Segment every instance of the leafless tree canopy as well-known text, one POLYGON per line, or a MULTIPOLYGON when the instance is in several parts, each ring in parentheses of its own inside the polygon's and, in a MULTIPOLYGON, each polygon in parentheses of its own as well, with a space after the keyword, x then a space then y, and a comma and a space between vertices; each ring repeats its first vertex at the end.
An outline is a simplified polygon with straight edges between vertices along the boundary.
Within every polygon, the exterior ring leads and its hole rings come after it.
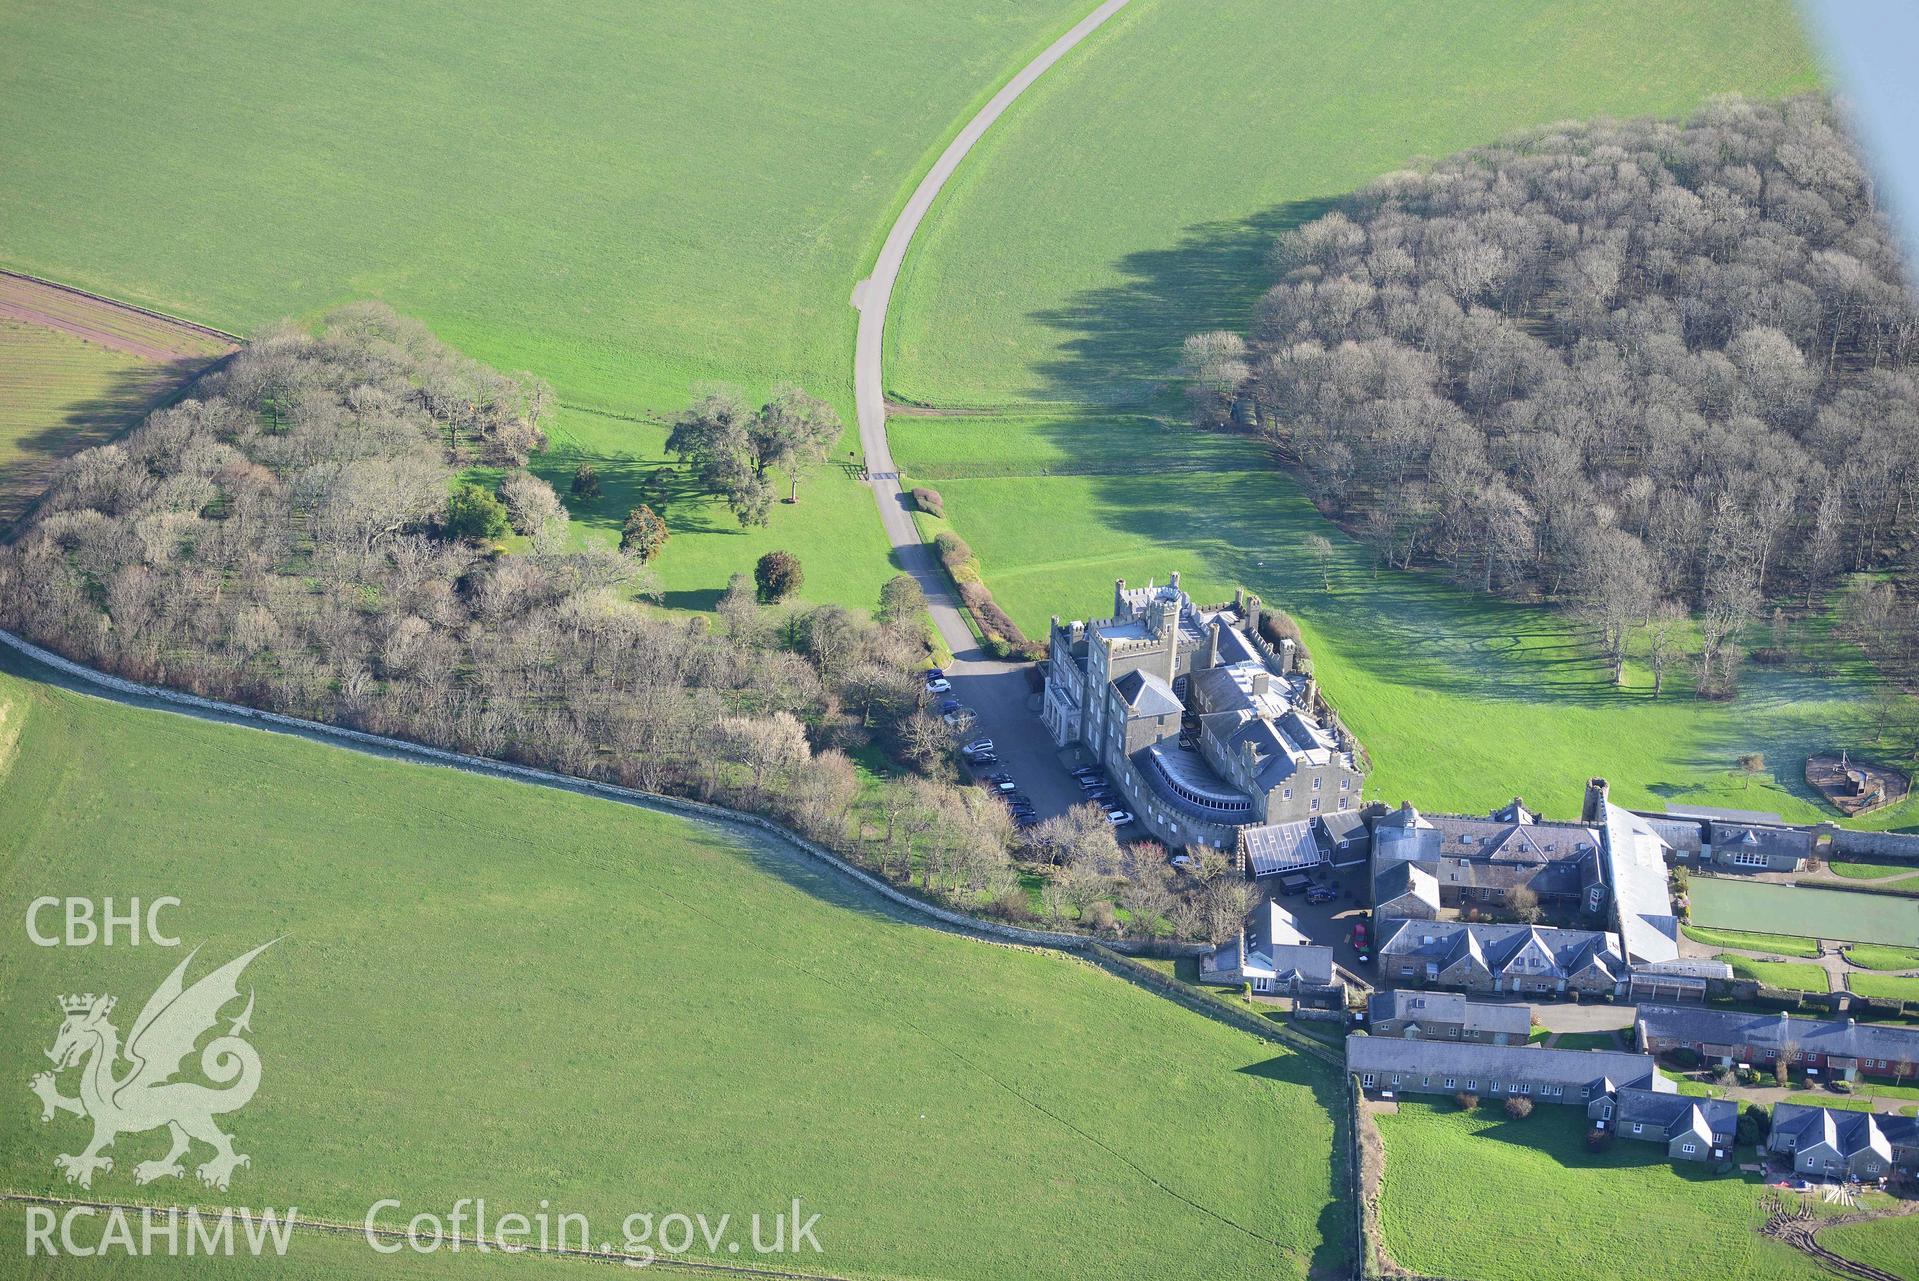
MULTIPOLYGON (((1617 664, 1626 624, 1668 598, 1707 618, 1722 648, 1766 598, 1816 598, 1842 570, 1883 569, 1911 557, 1919 502, 1919 318, 1895 240, 1875 206, 1870 178, 1829 103, 1808 96, 1774 106, 1719 100, 1685 123, 1649 120, 1556 127, 1447 160, 1429 173, 1389 175, 1330 213, 1283 236, 1273 258, 1281 281, 1264 297, 1250 345, 1204 335, 1187 346, 1196 417, 1213 425, 1252 416, 1297 464, 1315 498, 1370 544, 1382 565, 1439 564, 1474 588, 1576 602, 1617 664)), ((1722 654, 1702 655, 1708 678, 1722 654)))

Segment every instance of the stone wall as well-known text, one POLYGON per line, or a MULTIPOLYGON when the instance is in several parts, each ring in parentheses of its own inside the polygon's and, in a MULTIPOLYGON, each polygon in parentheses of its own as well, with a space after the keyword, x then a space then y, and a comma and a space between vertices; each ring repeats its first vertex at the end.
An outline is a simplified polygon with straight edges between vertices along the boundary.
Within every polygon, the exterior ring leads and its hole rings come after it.
POLYGON ((1886 860, 1919 864, 1919 834, 1857 831, 1839 828, 1830 824, 1821 824, 1818 833, 1829 840, 1826 857, 1886 860))

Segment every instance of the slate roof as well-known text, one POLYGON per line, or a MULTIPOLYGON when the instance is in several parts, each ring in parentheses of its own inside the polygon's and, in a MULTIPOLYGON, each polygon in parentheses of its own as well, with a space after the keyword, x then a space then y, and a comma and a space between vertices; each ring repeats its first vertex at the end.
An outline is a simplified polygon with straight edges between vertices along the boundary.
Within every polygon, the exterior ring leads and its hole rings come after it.
POLYGON ((1731 1137, 1737 1128, 1738 1106, 1733 1100, 1696 1098, 1644 1088, 1624 1088, 1617 1091, 1613 1124, 1616 1133, 1634 1123, 1655 1127, 1669 1141, 1689 1132, 1696 1134, 1703 1143, 1710 1144, 1716 1135, 1731 1137))
POLYGON ((1667 845, 1646 820, 1608 801, 1604 805, 1604 851, 1615 918, 1627 959, 1633 963, 1670 961, 1679 955, 1677 918, 1673 914, 1664 852, 1667 845))
POLYGON ((1833 1149, 1836 1154, 1846 1158, 1870 1150, 1890 1164, 1893 1145, 1919 1147, 1919 1119, 1894 1115, 1854 1112, 1783 1102, 1775 1105, 1768 1147, 1785 1151, 1784 1136, 1795 1138, 1794 1153, 1823 1144, 1833 1149))
POLYGON ((1691 805, 1667 805, 1666 814, 1678 818, 1690 818, 1754 823, 1772 825, 1784 825, 1785 819, 1776 813, 1691 805))
POLYGON ((1183 714, 1183 706, 1169 685, 1159 676, 1143 669, 1134 669, 1113 680, 1113 686, 1132 717, 1152 717, 1183 714))
POLYGON ((1495 924, 1389 919, 1381 923, 1379 956, 1413 956, 1434 962, 1443 970, 1472 955, 1492 974, 1508 972, 1533 976, 1549 975, 1552 970, 1515 965, 1528 956, 1549 960, 1553 969, 1570 977, 1593 965, 1615 978, 1624 977, 1625 966, 1616 935, 1604 932, 1511 924, 1495 924))
POLYGON ((1522 798, 1515 797, 1511 803, 1493 812, 1491 818, 1495 821, 1505 823, 1530 824, 1538 821, 1538 816, 1526 808, 1522 798))
POLYGON ((1452 1076, 1479 1081, 1482 1088, 1495 1079, 1505 1083, 1553 1084, 1598 1091, 1606 1081, 1667 1093, 1676 1092, 1676 1086, 1656 1072, 1650 1055, 1611 1051, 1554 1050, 1526 1045, 1506 1045, 1350 1035, 1345 1043, 1348 1071, 1452 1076))
POLYGON ((1712 826, 1714 855, 1726 850, 1747 851, 1802 860, 1811 854, 1814 843, 1814 833, 1795 829, 1715 822, 1712 826))
POLYGON ((1432 828, 1439 833, 1438 855, 1533 863, 1551 863, 1596 850, 1600 835, 1588 826, 1575 824, 1516 821, 1448 815, 1428 816, 1432 828))
POLYGON ((1425 991, 1408 989, 1392 989, 1375 993, 1370 999, 1368 1009, 1371 1021, 1404 1021, 1458 1024, 1469 1030, 1497 1033, 1502 1032, 1524 1039, 1530 1034, 1531 1006, 1523 1004, 1472 1002, 1459 993, 1425 991))
POLYGON ((1414 895, 1436 911, 1439 906, 1438 882, 1432 874, 1413 862, 1394 862, 1387 865, 1375 880, 1373 902, 1375 906, 1391 903, 1409 894, 1414 895))
POLYGON ((1640 1005, 1637 1016, 1648 1037, 1737 1049, 1750 1046, 1773 1050, 1790 1041, 1802 1052, 1897 1063, 1907 1059, 1919 1063, 1919 1028, 1893 1025, 1801 1018, 1783 1014, 1769 1015, 1684 1006, 1640 1005))
POLYGON ((1346 810, 1319 815, 1316 820, 1320 836, 1329 856, 1338 845, 1363 840, 1367 835, 1365 819, 1358 811, 1346 810))
POLYGON ((1284 823, 1252 826, 1241 829, 1239 835, 1253 875, 1263 876, 1303 867, 1315 866, 1322 861, 1323 853, 1313 834, 1313 820, 1307 819, 1284 823))

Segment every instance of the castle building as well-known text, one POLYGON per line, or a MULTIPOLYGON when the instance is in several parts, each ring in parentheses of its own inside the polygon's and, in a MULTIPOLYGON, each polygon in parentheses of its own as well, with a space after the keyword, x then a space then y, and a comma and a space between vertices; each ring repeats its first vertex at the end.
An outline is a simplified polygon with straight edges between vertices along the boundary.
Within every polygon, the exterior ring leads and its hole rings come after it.
POLYGON ((1233 850, 1242 828, 1296 822, 1360 808, 1363 779, 1353 741, 1316 711, 1316 688, 1298 668, 1293 641, 1268 642, 1260 633, 1261 601, 1242 592, 1231 604, 1202 609, 1180 587, 1177 572, 1166 585, 1128 589, 1123 579, 1115 583, 1112 617, 1090 622, 1052 620, 1042 720, 1059 746, 1083 745, 1109 773, 1143 827, 1171 846, 1202 845, 1233 850))

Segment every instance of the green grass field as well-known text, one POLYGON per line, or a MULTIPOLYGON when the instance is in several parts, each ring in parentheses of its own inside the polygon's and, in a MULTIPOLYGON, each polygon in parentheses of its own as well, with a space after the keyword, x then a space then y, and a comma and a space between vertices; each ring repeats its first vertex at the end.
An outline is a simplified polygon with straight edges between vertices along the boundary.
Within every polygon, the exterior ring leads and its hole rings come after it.
POLYGON ((1815 939, 1734 930, 1716 929, 1688 925, 1682 927, 1683 933, 1694 941, 1705 945, 1811 958, 1819 955, 1818 943, 1815 939))
MULTIPOLYGON (((180 896, 172 921, 206 965, 284 935, 248 972, 266 1084, 232 1126, 253 1163, 224 1195, 189 1185, 134 1186, 131 1164, 156 1153, 156 1136, 124 1137, 92 1194, 279 1205, 356 1223, 381 1195, 440 1210, 462 1195, 530 1209, 540 1198, 614 1224, 633 1210, 750 1214, 799 1196, 823 1214, 817 1271, 859 1275, 1293 1275, 1342 1265, 1330 1073, 1072 960, 980 944, 910 925, 795 855, 628 807, 105 704, 0 674, 0 731, 18 740, 0 754, 0 910, 18 923, 38 895, 180 896)), ((0 950, 0 1070, 24 1083, 59 1025, 52 997, 69 990, 114 991, 130 1017, 181 955, 155 947, 33 948, 17 926, 0 950)), ((0 1188, 67 1193, 50 1162, 85 1139, 73 1117, 43 1128, 25 1097, 0 1123, 0 1188)))
POLYGON ((1640 1281, 1705 1277, 1739 1277, 1759 1281, 1810 1280, 1827 1275, 1812 1258, 1759 1236, 1761 1185, 1755 1175, 1714 1175, 1697 1166, 1670 1163, 1657 1145, 1620 1140, 1599 1156, 1586 1151, 1584 1115, 1578 1108, 1541 1106, 1525 1121, 1512 1121, 1494 1106, 1464 1114, 1451 1104, 1401 1103, 1397 1114, 1378 1117, 1387 1155, 1380 1211, 1387 1250, 1401 1266, 1426 1275, 1473 1278, 1477 1281, 1577 1281, 1596 1276, 1628 1276, 1640 1281))
POLYGON ((1850 879, 1869 881, 1895 880, 1905 877, 1919 877, 1919 871, 1910 864, 1903 864, 1833 860, 1827 864, 1827 869, 1838 876, 1850 879))
POLYGON ((72 452, 103 441, 129 426, 145 408, 177 382, 177 371, 86 341, 64 331, 0 318, 0 530, 19 515, 44 488, 55 461, 72 452))
POLYGON ((1886 974, 1854 974, 1848 975, 1848 985, 1854 992, 1867 997, 1904 1001, 1919 1002, 1919 977, 1909 977, 1886 974))
POLYGON ((1243 328, 1268 281, 1260 263, 1276 232, 1316 215, 1327 201, 1420 157, 1441 157, 1536 123, 1598 115, 1678 114, 1728 90, 1769 97, 1814 87, 1817 69, 1790 3, 1707 0, 1675 10, 1652 0, 1583 0, 1573 5, 1482 0, 1409 8, 1368 0, 1285 6, 1238 0, 1198 8, 1165 0, 1135 0, 1017 102, 948 186, 907 263, 892 315, 887 374, 890 392, 925 403, 1001 406, 1025 401, 1143 403, 1163 391, 1186 335, 1216 327, 1243 328))
POLYGON ((1825 993, 1830 991, 1830 982, 1825 970, 1818 965, 1793 962, 1762 961, 1731 954, 1723 954, 1716 958, 1729 964, 1737 978, 1755 980, 1772 987, 1805 992, 1825 993))
MULTIPOLYGON (((307 319, 342 301, 380 296, 486 363, 546 376, 565 402, 636 417, 677 410, 702 380, 730 380, 757 394, 781 378, 797 379, 852 419, 853 284, 866 274, 891 217, 951 133, 1023 62, 1084 13, 1083 0, 971 0, 931 6, 907 0, 835 0, 803 9, 590 0, 548 13, 494 0, 460 10, 460 39, 448 40, 445 13, 351 1, 324 9, 273 0, 235 12, 201 3, 133 8, 27 2, 0 11, 0 46, 9 49, 8 91, 0 101, 1 263, 246 334, 287 314, 307 319)), ((747 534, 691 505, 661 568, 691 603, 711 599, 759 548, 785 545, 800 555, 822 596, 869 607, 889 569, 869 494, 835 472, 815 480, 800 509, 778 509, 773 530, 747 534)), ((618 462, 654 449, 660 436, 624 419, 562 422, 563 445, 618 462)))
POLYGON ((1906 946, 1919 940, 1919 900, 1804 886, 1790 886, 1728 878, 1699 878, 1691 882, 1692 919, 1710 928, 1749 927, 1757 931, 1794 927, 1812 932, 1817 938, 1906 946))
POLYGON ((1845 948, 1845 955, 1853 964, 1875 970, 1890 971, 1919 970, 1919 949, 1860 944, 1856 944, 1845 948))
POLYGON ((1919 1281, 1919 1215, 1908 1215, 1882 1222, 1839 1226, 1822 1232, 1819 1239, 1824 1246, 1846 1257, 1881 1269, 1894 1275, 1919 1281))

